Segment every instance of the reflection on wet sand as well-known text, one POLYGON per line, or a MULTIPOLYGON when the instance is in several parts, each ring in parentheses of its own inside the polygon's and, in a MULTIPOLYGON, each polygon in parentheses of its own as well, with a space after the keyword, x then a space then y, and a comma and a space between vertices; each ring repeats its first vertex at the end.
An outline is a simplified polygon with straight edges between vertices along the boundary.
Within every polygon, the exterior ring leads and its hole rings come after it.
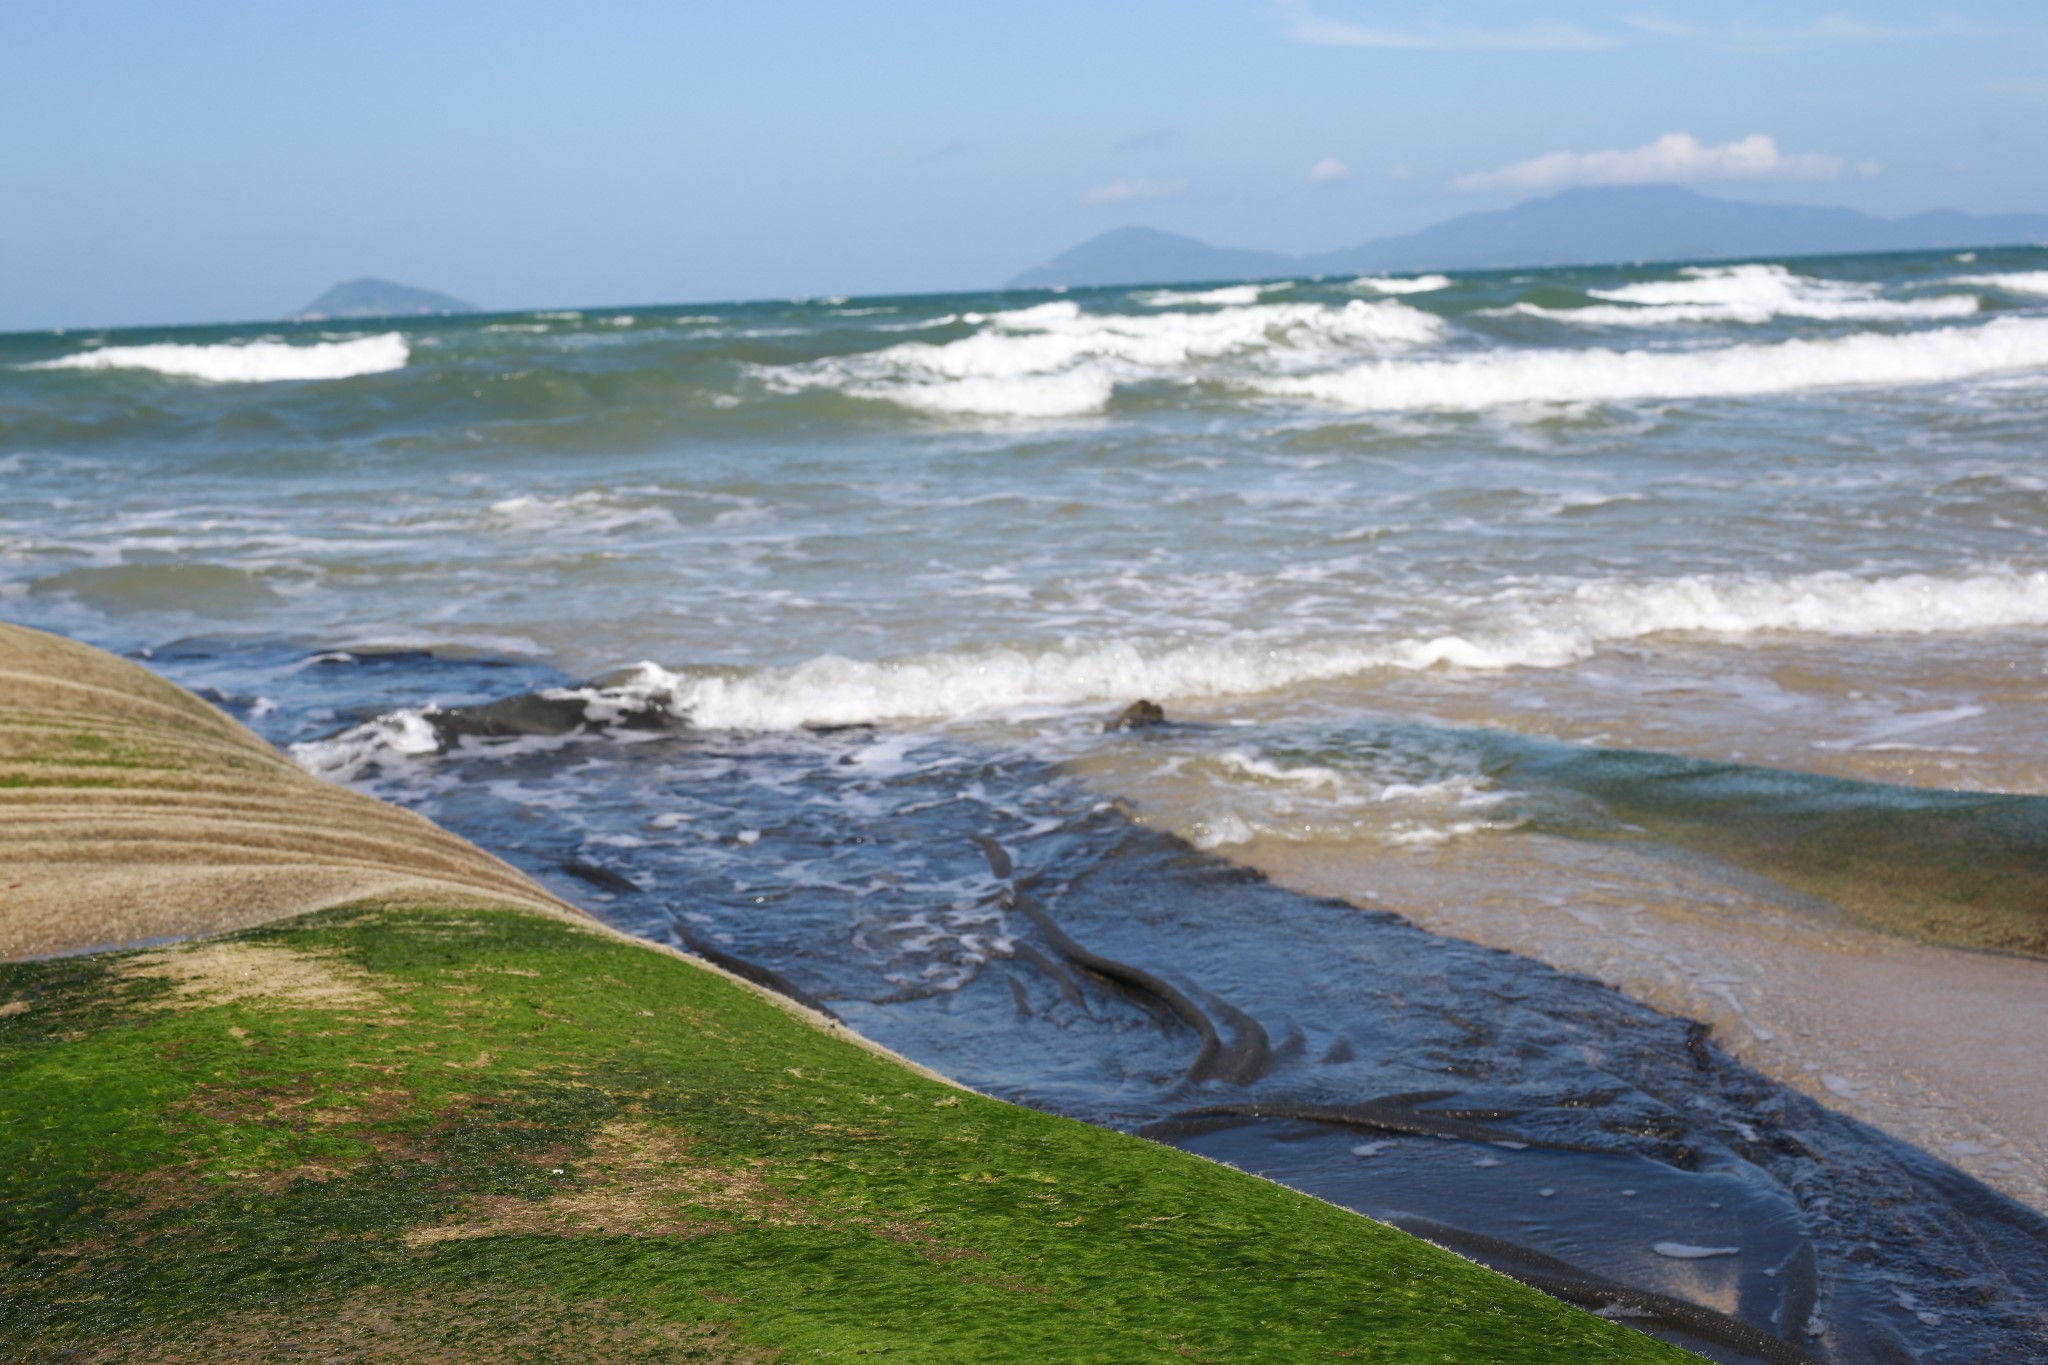
POLYGON ((1344 897, 1398 912, 1427 929, 1506 949, 1597 978, 1673 1014, 1708 1022, 1717 1043, 1772 1077, 1932 1152, 2039 1210, 2048 1208, 2048 1057, 2038 1043, 2048 1032, 2048 964, 1921 944, 1802 914, 1763 888, 1645 852, 1530 834, 1477 854, 1467 847, 1367 853, 1354 847, 1272 841, 1231 850, 1233 856, 1306 894, 1344 897))

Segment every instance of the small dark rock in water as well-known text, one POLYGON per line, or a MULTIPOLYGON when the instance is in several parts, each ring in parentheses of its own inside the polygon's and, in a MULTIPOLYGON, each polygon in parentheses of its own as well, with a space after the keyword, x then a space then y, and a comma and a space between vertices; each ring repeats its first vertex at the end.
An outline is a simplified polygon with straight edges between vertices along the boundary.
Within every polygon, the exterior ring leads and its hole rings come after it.
POLYGON ((579 698, 552 698, 530 692, 480 704, 433 713, 427 717, 443 744, 451 744, 465 737, 491 739, 521 737, 558 737, 572 734, 586 726, 585 702, 579 698))
POLYGON ((1105 726, 1106 731, 1143 729, 1168 724, 1164 709, 1152 701, 1140 699, 1131 704, 1117 717, 1105 726))
POLYGON ((616 872, 598 865, 572 858, 558 864, 561 870, 597 888, 619 894, 638 894, 642 889, 638 883, 616 872))

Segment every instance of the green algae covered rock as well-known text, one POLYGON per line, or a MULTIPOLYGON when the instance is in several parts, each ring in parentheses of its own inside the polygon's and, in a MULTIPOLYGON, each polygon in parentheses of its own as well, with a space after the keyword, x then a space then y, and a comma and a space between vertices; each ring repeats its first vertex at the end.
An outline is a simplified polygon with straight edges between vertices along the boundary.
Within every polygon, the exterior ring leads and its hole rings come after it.
POLYGON ((1179 1151, 966 1093, 839 1035, 747 987, 654 948, 524 911, 347 907, 176 947, 0 966, 0 1357, 37 1360, 827 1360, 873 1355, 916 1361, 1340 1360, 1569 1362, 1689 1359, 1682 1352, 1528 1290, 1388 1227, 1179 1151))

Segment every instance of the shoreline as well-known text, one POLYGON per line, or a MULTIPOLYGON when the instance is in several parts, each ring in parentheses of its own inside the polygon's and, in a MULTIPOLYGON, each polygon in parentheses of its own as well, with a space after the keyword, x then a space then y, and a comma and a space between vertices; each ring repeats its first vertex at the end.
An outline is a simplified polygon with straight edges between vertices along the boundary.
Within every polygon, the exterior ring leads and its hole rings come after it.
POLYGON ((551 1359, 806 1359, 882 1350, 911 1359, 1303 1359, 1368 1351, 1410 1358, 1678 1361, 1684 1352, 1369 1218, 1169 1147, 973 1093, 717 966, 604 926, 439 825, 302 773, 244 728, 145 670, 70 640, 0 625, 0 847, 31 850, 1 907, 0 1014, 0 1340, 29 1353, 178 1362, 339 1349, 388 1359, 471 1359, 482 1342, 538 1347, 551 1359), (144 935, 184 940, 164 947, 49 955, 144 935), (106 893, 81 906, 68 893, 90 882, 106 893))
POLYGON ((1291 890, 1399 914, 1429 932, 1529 956, 1554 967, 1590 976, 1662 1011, 1708 1024, 1717 1043, 1766 1076, 1917 1147, 2038 1211, 2048 1212, 2048 1049, 2048 962, 1910 941, 1846 922, 1825 923, 1759 896, 1743 896, 1683 865, 1635 854, 1644 883, 1660 884, 1656 895, 1635 894, 1617 874, 1615 849, 1592 850, 1556 836, 1522 835, 1507 859, 1487 857, 1486 879, 1578 885, 1579 893, 1518 895, 1511 911, 1437 855, 1348 845, 1263 841, 1213 850, 1291 890))

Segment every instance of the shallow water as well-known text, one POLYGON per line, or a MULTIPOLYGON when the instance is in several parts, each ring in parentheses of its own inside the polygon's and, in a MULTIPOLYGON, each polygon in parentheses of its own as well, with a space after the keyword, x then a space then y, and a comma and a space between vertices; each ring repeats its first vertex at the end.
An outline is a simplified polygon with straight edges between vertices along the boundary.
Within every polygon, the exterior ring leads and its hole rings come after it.
POLYGON ((1526 848, 1569 844, 1589 900, 1746 896, 1816 920, 1899 917, 2038 952, 2048 807, 2048 494, 2038 434, 2048 391, 2048 252, 2019 250, 1750 265, 1497 273, 1457 279, 678 307, 437 320, 0 337, 0 612, 138 655, 257 726, 314 770, 420 807, 629 929, 748 961, 888 1044, 997 1094, 1180 1141, 1377 1214, 1420 1218, 1531 1275, 1584 1274, 1712 1308, 1835 1360, 2041 1356, 2048 1250, 2040 1220, 1943 1165, 1742 1068, 1696 1031, 1580 977, 1420 932, 1388 911, 1446 861, 1487 914, 1529 914, 1526 848), (1332 902, 1286 893, 1219 860, 1279 844, 1334 848, 1386 875, 1332 902), (1106 735, 1102 721, 1140 695, 1166 704, 1173 727, 1106 735), (1810 1247, 1816 1334, 1783 1319, 1810 1247), (1216 1104, 1286 1106, 1295 1117, 1184 1114, 1216 1104))

